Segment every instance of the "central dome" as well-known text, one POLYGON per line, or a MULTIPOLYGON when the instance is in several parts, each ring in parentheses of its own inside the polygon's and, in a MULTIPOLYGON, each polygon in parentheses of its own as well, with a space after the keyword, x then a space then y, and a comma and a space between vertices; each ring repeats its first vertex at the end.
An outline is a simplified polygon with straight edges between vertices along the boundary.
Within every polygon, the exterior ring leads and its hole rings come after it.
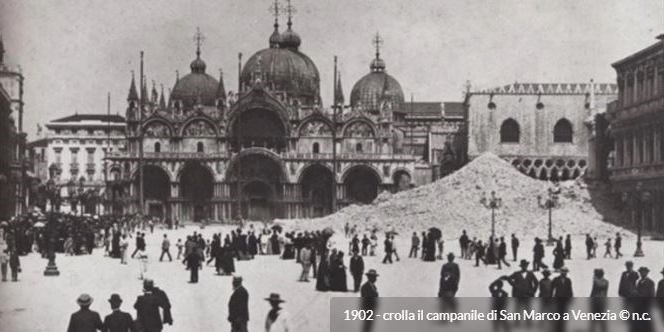
POLYGON ((247 86, 251 86, 254 82, 256 75, 264 78, 264 84, 269 87, 279 91, 283 91, 293 97, 301 98, 303 103, 309 104, 313 104, 314 100, 319 97, 320 85, 320 77, 319 72, 312 60, 304 54, 294 49, 286 48, 273 47, 265 49, 259 51, 250 57, 244 66, 241 75, 241 82, 247 86))

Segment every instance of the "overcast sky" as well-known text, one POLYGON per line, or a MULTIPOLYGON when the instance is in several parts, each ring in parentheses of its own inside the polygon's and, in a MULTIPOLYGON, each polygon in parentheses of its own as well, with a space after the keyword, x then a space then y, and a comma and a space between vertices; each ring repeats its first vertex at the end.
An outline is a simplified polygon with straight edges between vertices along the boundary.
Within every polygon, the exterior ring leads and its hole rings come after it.
MULTIPOLYGON (((321 73, 321 91, 324 104, 330 105, 332 92, 333 56, 338 54, 346 100, 354 83, 367 72, 374 51, 370 40, 378 30, 384 39, 382 58, 387 62, 387 71, 400 81, 407 98, 413 93, 416 101, 460 101, 466 79, 477 89, 504 85, 516 82, 587 82, 592 78, 599 82, 614 82, 615 74, 610 64, 655 42, 655 36, 664 31, 664 0, 349 0, 292 0, 297 9, 293 28, 302 38, 301 50, 312 58, 321 73)), ((199 25, 206 38, 201 51, 209 73, 216 77, 220 68, 224 70, 227 90, 237 90, 237 54, 242 51, 245 61, 253 53, 267 46, 274 19, 268 11, 272 0, 0 0, 0 28, 7 50, 6 63, 21 66, 25 75, 25 128, 33 139, 37 124, 75 113, 105 113, 107 91, 112 95, 112 112, 123 114, 132 70, 139 71, 139 51, 145 50, 147 80, 172 88, 176 69, 183 75, 189 72, 189 64, 195 56, 194 32, 199 25)))

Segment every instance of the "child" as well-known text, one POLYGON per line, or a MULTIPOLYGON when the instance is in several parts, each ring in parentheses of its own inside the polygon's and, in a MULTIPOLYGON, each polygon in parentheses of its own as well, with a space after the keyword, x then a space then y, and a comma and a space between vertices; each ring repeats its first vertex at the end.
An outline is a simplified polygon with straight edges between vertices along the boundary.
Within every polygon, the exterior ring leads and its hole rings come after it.
POLYGON ((177 260, 180 260, 181 254, 182 256, 184 246, 181 239, 178 239, 176 246, 178 250, 177 256, 177 260))
POLYGON ((606 242, 605 241, 605 246, 606 250, 604 256, 605 259, 608 255, 609 258, 612 258, 611 248, 612 248, 611 238, 608 238, 606 242))
POLYGON ((139 264, 139 270, 140 274, 139 278, 140 280, 144 280, 147 274, 148 264, 148 257, 147 253, 143 250, 140 250, 138 254, 139 264))

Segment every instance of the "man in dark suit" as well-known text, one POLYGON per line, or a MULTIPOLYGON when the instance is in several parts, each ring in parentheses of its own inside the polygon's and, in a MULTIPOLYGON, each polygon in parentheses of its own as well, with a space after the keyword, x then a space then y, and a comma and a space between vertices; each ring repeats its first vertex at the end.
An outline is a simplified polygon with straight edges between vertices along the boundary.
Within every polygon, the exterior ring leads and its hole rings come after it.
POLYGON ((391 241, 389 235, 386 235, 386 239, 384 240, 385 256, 383 260, 383 264, 386 264, 388 261, 391 265, 392 263, 393 244, 391 241))
POLYGON ((633 270, 633 262, 628 260, 625 264, 626 270, 622 273, 619 285, 619 289, 618 292, 620 297, 632 297, 636 295, 636 283, 639 278, 639 276, 637 272, 633 270))
MULTIPOLYGON (((664 278, 658 282, 658 284, 656 293, 656 297, 660 298, 664 298, 664 278)), ((661 269, 663 270, 659 272, 664 275, 664 269, 661 269)))
POLYGON ((248 302, 248 298, 249 296, 247 290, 242 285, 242 278, 236 275, 233 279, 232 283, 234 291, 229 300, 228 307, 229 305, 229 313, 228 320, 231 324, 231 332, 247 332, 247 323, 249 319, 248 302))
POLYGON ((450 298, 454 297, 457 291, 460 280, 460 270, 458 265, 454 261, 455 255, 450 252, 447 256, 448 262, 443 265, 441 269, 441 276, 439 284, 439 288, 438 297, 446 298, 450 298))
POLYGON ((538 281, 533 272, 527 270, 529 263, 527 260, 523 259, 520 262, 520 270, 505 278, 505 279, 512 287, 512 296, 516 298, 525 298, 534 297, 535 294, 538 287, 538 281))
POLYGON ((113 312, 109 315, 105 317, 103 325, 103 332, 136 332, 136 330, 132 316, 128 313, 120 311, 120 308, 122 301, 121 297, 117 294, 112 294, 109 300, 110 305, 113 312))
POLYGON ((512 234, 511 237, 511 245, 513 260, 515 263, 517 260, 518 252, 518 248, 520 244, 519 241, 519 239, 514 235, 516 234, 512 234))
POLYGON ((363 272, 364 274, 364 263, 362 258, 357 251, 354 251, 351 259, 350 260, 350 271, 352 276, 354 280, 354 292, 358 292, 360 288, 363 272))
MULTIPOLYGON (((368 280, 368 281, 363 284, 360 291, 362 309, 367 310, 375 310, 378 304, 377 301, 379 294, 375 285, 378 275, 375 269, 371 269, 365 274, 368 280)), ((362 331, 367 332, 372 331, 373 320, 364 320, 362 326, 362 331)))
POLYGON ((569 271, 567 267, 563 266, 560 270, 560 275, 553 279, 552 284, 552 297, 557 298, 573 298, 573 291, 571 279, 566 276, 569 271))
POLYGON ((638 269, 639 275, 640 273, 641 279, 637 282, 636 289, 636 293, 638 297, 646 298, 650 298, 655 297, 655 287, 654 282, 648 277, 649 269, 644 266, 638 269))
POLYGON ((133 307, 137 310, 137 321, 139 325, 138 331, 139 330, 146 332, 158 332, 162 331, 164 323, 171 325, 173 322, 170 311, 171 307, 165 292, 154 286, 153 280, 146 279, 143 284, 143 288, 144 295, 139 295, 133 307), (159 308, 163 309, 164 314, 163 323, 160 313, 159 308))
POLYGON ((98 313, 89 309, 93 300, 91 296, 87 294, 81 294, 77 300, 78 305, 80 306, 80 310, 71 315, 68 327, 67 332, 90 332, 101 331, 103 328, 103 324, 98 313))
POLYGON ((187 255, 186 259, 187 267, 190 272, 190 283, 197 283, 198 281, 199 268, 201 267, 202 262, 202 258, 200 254, 200 250, 193 250, 187 255))

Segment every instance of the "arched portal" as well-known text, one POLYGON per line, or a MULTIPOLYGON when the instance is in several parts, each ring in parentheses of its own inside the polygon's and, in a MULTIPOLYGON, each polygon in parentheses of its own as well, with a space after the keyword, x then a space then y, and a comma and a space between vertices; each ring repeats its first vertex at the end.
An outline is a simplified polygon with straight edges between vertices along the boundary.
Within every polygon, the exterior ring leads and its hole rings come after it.
POLYGON ((277 112, 259 108, 254 108, 242 112, 235 117, 231 125, 232 133, 231 145, 234 151, 238 151, 240 145, 245 148, 250 147, 262 147, 279 152, 285 150, 286 146, 286 130, 285 125, 282 121, 277 112))
POLYGON ((180 197, 184 200, 182 214, 185 220, 198 221, 212 217, 212 206, 210 201, 213 196, 214 182, 213 176, 209 169, 196 162, 192 162, 185 165, 180 175, 180 197))
POLYGON ((378 188, 381 182, 379 176, 370 167, 359 165, 350 169, 345 177, 344 184, 347 198, 350 202, 367 204, 372 202, 378 196, 378 188))
POLYGON ((282 188, 285 178, 285 174, 282 165, 275 159, 266 154, 258 153, 251 153, 242 155, 230 163, 228 173, 226 180, 231 186, 231 196, 235 201, 232 207, 232 212, 235 217, 239 217, 238 206, 239 202, 241 206, 241 217, 250 220, 268 220, 284 216, 279 205, 279 201, 282 195, 282 188))
POLYGON ((301 193, 305 208, 305 217, 320 217, 332 213, 332 188, 334 180, 332 171, 323 165, 316 164, 308 167, 303 171, 300 179, 301 193))
MULTIPOLYGON (((169 209, 167 201, 170 196, 170 178, 166 171, 162 168, 154 165, 145 165, 143 168, 144 183, 143 181, 143 191, 147 214, 154 217, 163 218, 169 215, 169 209)), ((140 189, 140 173, 137 171, 134 181, 134 187, 136 194, 140 189)))

